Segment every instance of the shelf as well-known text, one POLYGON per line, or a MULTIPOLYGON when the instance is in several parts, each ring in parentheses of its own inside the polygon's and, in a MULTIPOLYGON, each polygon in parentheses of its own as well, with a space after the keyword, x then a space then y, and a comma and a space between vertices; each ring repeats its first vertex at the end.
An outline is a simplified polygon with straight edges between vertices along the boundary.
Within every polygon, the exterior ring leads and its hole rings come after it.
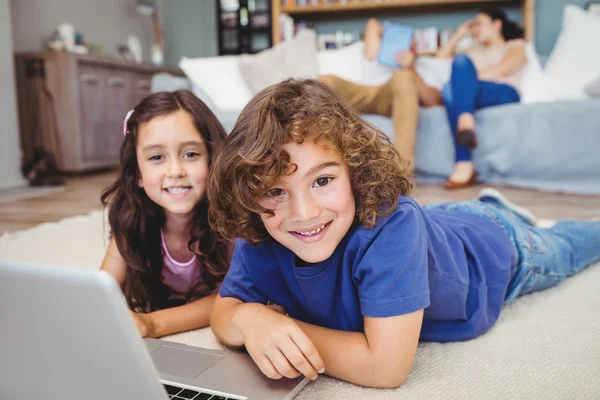
POLYGON ((392 0, 376 2, 364 0, 350 0, 345 4, 321 4, 316 6, 292 7, 282 6, 282 0, 271 0, 273 29, 272 36, 272 41, 274 45, 280 42, 280 36, 279 15, 285 13, 299 19, 309 18, 313 16, 334 19, 359 16, 366 17, 368 13, 374 15, 381 12, 390 13, 395 10, 399 10, 412 8, 411 11, 420 10, 424 12, 439 11, 443 8, 458 7, 481 8, 492 5, 501 5, 520 6, 522 15, 522 23, 525 33, 525 40, 534 41, 535 23, 535 0, 392 0))
POLYGON ((401 0, 397 1, 373 2, 351 2, 344 4, 324 4, 316 6, 292 7, 281 7, 280 12, 292 15, 305 14, 317 14, 338 12, 347 11, 374 10, 413 7, 431 6, 440 5, 471 5, 475 7, 484 3, 513 3, 517 5, 521 3, 521 0, 479 0, 475 1, 463 0, 401 0))

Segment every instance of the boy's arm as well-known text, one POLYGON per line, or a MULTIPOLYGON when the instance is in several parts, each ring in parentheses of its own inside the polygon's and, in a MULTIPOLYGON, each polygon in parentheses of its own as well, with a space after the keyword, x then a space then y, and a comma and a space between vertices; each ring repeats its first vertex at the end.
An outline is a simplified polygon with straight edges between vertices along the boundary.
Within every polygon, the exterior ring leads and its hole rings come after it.
POLYGON ((208 326, 210 313, 217 294, 213 294, 184 305, 161 310, 146 314, 132 313, 138 327, 142 336, 156 338, 176 333, 197 329, 208 326))
POLYGON ((310 340, 294 320, 273 308, 257 303, 245 303, 235 298, 217 296, 210 318, 210 325, 216 337, 223 343, 230 347, 238 348, 244 346, 261 371, 268 377, 274 379, 279 379, 283 377, 294 378, 303 375, 312 379, 316 379, 319 373, 324 373, 324 364, 316 348, 310 340))
POLYGON ((229 347, 236 348, 240 348, 244 346, 244 339, 238 327, 233 324, 233 314, 237 311, 239 306, 246 304, 237 299, 229 297, 222 298, 217 294, 210 317, 210 326, 216 338, 221 342, 229 347))
POLYGON ((385 318, 373 318, 365 317, 365 333, 338 331, 301 322, 267 309, 264 305, 253 303, 244 303, 237 299, 217 297, 211 316, 211 327, 216 337, 225 344, 231 347, 241 347, 245 345, 251 356, 266 376, 277 379, 285 376, 291 378, 298 376, 299 372, 313 380, 317 373, 325 366, 328 375, 356 384, 371 387, 388 388, 400 386, 408 377, 416 351, 422 320, 423 310, 404 315, 385 318), (280 367, 268 357, 275 351, 286 356, 288 363, 280 367), (279 347, 277 340, 290 336, 297 347, 288 353, 284 344, 279 347), (294 360, 294 351, 299 349, 304 357, 294 360), (296 328, 302 331, 303 335, 299 335, 296 328), (261 343, 248 343, 257 341, 256 335, 261 343))
POLYGON ((386 388, 392 388, 400 386, 408 377, 415 356, 420 333, 423 315, 423 309, 409 314, 384 318, 364 318, 365 333, 338 331, 297 321, 296 322, 312 341, 319 352, 325 364, 328 375, 356 384, 369 387, 386 388))

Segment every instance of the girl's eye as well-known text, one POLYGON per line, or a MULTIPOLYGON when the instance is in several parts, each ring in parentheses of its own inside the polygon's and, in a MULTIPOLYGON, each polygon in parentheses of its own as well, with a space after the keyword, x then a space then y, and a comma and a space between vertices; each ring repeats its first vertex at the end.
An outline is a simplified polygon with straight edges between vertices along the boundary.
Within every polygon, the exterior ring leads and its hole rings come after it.
POLYGON ((329 177, 321 177, 316 180, 314 185, 312 186, 315 187, 322 187, 328 185, 333 179, 329 177))
POLYGON ((150 161, 157 161, 163 158, 161 157, 163 156, 158 155, 154 155, 149 158, 150 161))
POLYGON ((185 158, 194 158, 199 156, 199 154, 195 152, 186 152, 184 155, 185 158))
POLYGON ((273 189, 272 188, 269 192, 269 196, 272 197, 278 197, 283 195, 284 193, 285 192, 281 189, 277 188, 273 189))

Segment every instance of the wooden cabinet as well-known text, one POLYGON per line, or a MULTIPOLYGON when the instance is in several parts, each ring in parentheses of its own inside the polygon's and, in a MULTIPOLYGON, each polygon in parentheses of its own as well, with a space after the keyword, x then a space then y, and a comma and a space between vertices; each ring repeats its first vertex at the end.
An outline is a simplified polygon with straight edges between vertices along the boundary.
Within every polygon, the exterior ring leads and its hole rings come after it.
POLYGON ((80 56, 63 52, 25 53, 16 55, 16 68, 23 160, 31 159, 36 146, 41 146, 55 156, 59 169, 65 172, 79 172, 116 166, 119 162, 119 151, 123 138, 123 121, 127 111, 133 108, 142 99, 151 93, 151 79, 155 73, 166 72, 183 77, 183 73, 179 68, 159 67, 134 64, 96 57, 80 56))

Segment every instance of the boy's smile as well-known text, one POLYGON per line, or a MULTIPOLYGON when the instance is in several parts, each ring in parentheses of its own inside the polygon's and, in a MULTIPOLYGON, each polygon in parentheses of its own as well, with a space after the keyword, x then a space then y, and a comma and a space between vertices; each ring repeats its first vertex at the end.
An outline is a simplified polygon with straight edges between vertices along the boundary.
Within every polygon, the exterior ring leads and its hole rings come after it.
POLYGON ((270 195, 262 199, 261 205, 273 211, 275 216, 264 214, 261 217, 266 229, 275 240, 289 249, 304 261, 311 263, 321 262, 329 258, 350 228, 355 218, 355 202, 346 164, 339 152, 321 142, 308 141, 301 144, 290 143, 283 147, 290 154, 291 163, 297 165, 293 173, 283 176, 276 186, 271 189, 270 195))

